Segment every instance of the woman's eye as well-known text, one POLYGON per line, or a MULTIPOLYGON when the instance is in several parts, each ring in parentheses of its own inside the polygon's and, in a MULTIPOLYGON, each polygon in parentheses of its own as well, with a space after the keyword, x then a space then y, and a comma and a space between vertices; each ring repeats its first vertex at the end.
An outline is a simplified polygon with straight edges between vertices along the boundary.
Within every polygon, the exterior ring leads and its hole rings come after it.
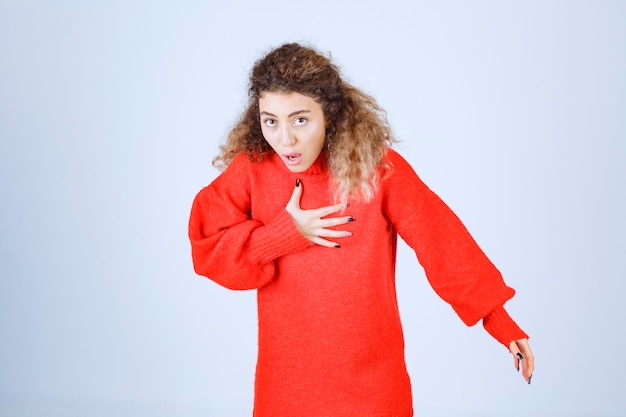
POLYGON ((269 127, 273 127, 276 123, 276 121, 272 119, 266 119, 264 122, 265 125, 269 127))
POLYGON ((295 119, 295 124, 298 125, 302 125, 306 123, 307 119, 303 117, 300 117, 295 119))

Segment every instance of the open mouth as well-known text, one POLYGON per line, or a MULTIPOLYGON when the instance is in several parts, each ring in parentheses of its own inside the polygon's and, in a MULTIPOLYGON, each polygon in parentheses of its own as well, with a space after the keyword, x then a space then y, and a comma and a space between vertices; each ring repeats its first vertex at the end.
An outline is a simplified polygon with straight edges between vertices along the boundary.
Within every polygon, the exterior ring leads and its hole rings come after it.
POLYGON ((298 153, 289 153, 291 154, 286 154, 282 156, 285 158, 285 162, 290 165, 296 165, 300 162, 302 158, 302 154, 298 153))

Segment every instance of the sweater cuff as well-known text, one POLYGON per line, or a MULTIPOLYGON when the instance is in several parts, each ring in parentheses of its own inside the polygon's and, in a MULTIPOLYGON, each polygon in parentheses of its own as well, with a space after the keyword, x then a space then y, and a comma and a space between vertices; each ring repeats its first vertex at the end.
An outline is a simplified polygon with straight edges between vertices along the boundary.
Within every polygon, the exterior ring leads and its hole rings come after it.
POLYGON ((282 256, 303 250, 314 244, 303 236, 297 228, 290 215, 283 209, 278 214, 274 221, 266 225, 255 230, 250 240, 250 249, 253 256, 258 263, 263 263, 270 262, 282 256))
POLYGON ((495 309, 483 318, 483 326, 488 333, 508 349, 510 344, 512 341, 529 337, 517 324, 509 315, 503 305, 495 309))

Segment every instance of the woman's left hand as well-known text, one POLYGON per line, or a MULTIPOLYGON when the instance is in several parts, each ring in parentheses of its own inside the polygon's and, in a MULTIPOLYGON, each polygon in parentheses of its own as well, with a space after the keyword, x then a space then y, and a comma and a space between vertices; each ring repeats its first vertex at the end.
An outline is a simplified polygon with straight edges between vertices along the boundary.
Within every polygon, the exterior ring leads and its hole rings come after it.
POLYGON ((508 347, 514 358, 514 366, 519 372, 521 363, 522 375, 526 381, 530 384, 534 368, 534 357, 527 338, 512 341, 508 347))

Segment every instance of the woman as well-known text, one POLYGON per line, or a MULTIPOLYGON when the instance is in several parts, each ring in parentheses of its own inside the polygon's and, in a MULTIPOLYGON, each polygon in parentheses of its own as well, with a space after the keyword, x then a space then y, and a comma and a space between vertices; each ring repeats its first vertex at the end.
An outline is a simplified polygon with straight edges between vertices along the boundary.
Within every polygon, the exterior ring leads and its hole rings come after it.
POLYGON ((214 163, 226 169, 195 197, 188 226, 195 271, 230 289, 257 289, 259 330, 254 416, 345 416, 408 417, 413 415, 410 383, 404 359, 404 343, 395 290, 396 243, 398 234, 414 249, 432 287, 450 305, 468 326, 482 320, 484 328, 513 354, 515 365, 529 384, 534 360, 526 335, 509 316, 503 306, 514 294, 453 212, 419 178, 405 160, 391 148, 394 141, 384 113, 374 99, 343 81, 331 61, 311 48, 286 43, 257 62, 251 72, 248 108, 231 132, 214 163))

